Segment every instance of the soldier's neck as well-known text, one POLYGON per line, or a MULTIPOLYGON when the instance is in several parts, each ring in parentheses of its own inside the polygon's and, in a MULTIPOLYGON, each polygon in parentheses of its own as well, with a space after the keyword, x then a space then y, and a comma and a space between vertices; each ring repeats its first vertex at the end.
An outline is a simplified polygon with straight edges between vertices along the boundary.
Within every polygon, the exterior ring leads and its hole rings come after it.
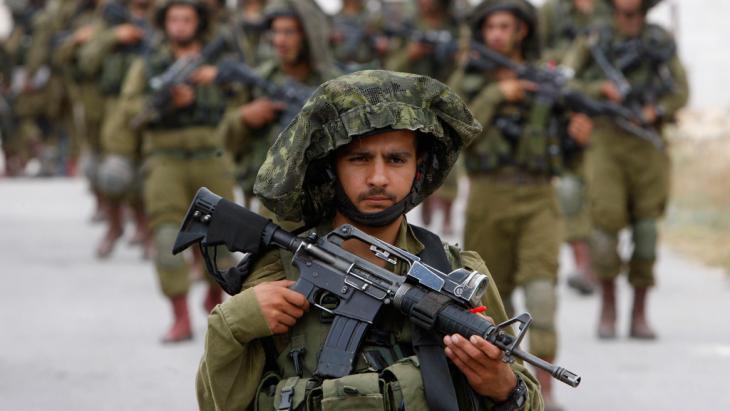
POLYGON ((171 48, 174 56, 177 59, 185 57, 192 55, 196 55, 201 52, 202 46, 199 41, 193 41, 187 44, 175 43, 171 43, 171 48))
MULTIPOLYGON (((401 216, 391 223, 382 227, 376 227, 360 225, 352 221, 339 212, 336 212, 333 222, 333 227, 336 228, 343 224, 350 224, 364 232, 392 245, 395 245, 404 216, 401 216)), ((385 262, 381 259, 373 255, 369 248, 369 245, 358 240, 348 240, 343 243, 343 248, 371 262, 380 266, 385 266, 385 262)))
POLYGON ((282 63, 282 70, 289 76, 297 80, 298 81, 303 82, 309 77, 311 70, 310 65, 305 61, 300 61, 293 63, 282 63))

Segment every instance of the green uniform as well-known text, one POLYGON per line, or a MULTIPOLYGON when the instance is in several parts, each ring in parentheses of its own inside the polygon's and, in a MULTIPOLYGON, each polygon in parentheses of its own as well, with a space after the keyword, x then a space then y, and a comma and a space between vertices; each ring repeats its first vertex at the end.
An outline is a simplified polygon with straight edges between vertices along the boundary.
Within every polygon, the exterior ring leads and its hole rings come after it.
MULTIPOLYGON (((560 158, 551 158, 548 154, 551 140, 553 148, 558 144, 555 136, 547 135, 548 121, 554 121, 552 112, 546 119, 547 123, 531 125, 539 134, 530 136, 524 128, 521 135, 508 137, 497 125, 504 118, 519 124, 527 123, 537 110, 530 96, 520 103, 509 103, 504 100, 497 83, 483 73, 468 73, 460 77, 463 81, 459 84, 450 83, 466 96, 471 110, 485 127, 484 134, 465 151, 464 162, 470 183, 470 190, 467 204, 464 237, 465 247, 477 251, 484 259, 501 291, 506 307, 511 311, 511 295, 516 287, 529 287, 531 283, 544 282, 553 286, 557 279, 559 249, 561 238, 562 222, 551 177, 560 171, 560 158)), ((546 307, 534 307, 532 302, 554 298, 554 290, 547 290, 549 297, 527 296, 526 303, 529 311, 536 315, 536 320, 544 319, 543 325, 537 321, 530 334, 530 350, 540 357, 554 357, 556 350, 556 335, 553 317, 555 312, 547 312, 546 307)), ((552 302, 548 307, 556 308, 552 302)))
MULTIPOLYGON (((597 119, 588 156, 588 177, 590 184, 591 218, 593 222, 592 248, 594 269, 599 276, 606 279, 614 278, 621 272, 623 263, 617 251, 618 233, 622 228, 631 227, 635 247, 628 265, 629 282, 638 289, 654 285, 653 265, 656 259, 657 221, 664 213, 669 193, 669 159, 666 151, 659 150, 650 143, 639 139, 620 129, 607 119, 597 119)), ((661 60, 649 58, 642 59, 640 63, 626 68, 624 74, 634 90, 642 90, 636 101, 639 105, 656 104, 663 121, 670 121, 678 110, 686 104, 689 94, 686 73, 675 52, 661 60)), ((599 96, 599 90, 606 77, 591 57, 590 47, 598 47, 614 65, 621 56, 617 50, 628 40, 617 34, 612 26, 604 26, 592 36, 579 40, 566 56, 565 63, 575 69, 587 92, 599 96)), ((653 51, 672 50, 674 42, 670 34, 659 26, 647 24, 639 37, 643 45, 653 51)))
POLYGON ((379 56, 375 46, 375 38, 380 28, 380 23, 377 18, 364 7, 358 14, 346 14, 342 11, 333 17, 333 31, 335 38, 332 43, 333 54, 339 65, 349 72, 348 68, 376 68, 380 66, 379 56))
POLYGON ((148 56, 133 63, 123 85, 121 111, 126 121, 120 121, 125 127, 118 133, 114 143, 109 149, 113 152, 130 155, 138 145, 137 138, 141 138, 142 152, 144 160, 144 203, 154 235, 157 250, 156 267, 164 294, 170 297, 180 296, 188 291, 190 284, 187 267, 181 255, 173 256, 171 252, 177 230, 191 200, 199 187, 205 186, 229 199, 233 197, 233 179, 230 158, 224 153, 223 143, 215 132, 215 127, 222 117, 225 106, 224 93, 216 86, 194 86, 195 100, 192 105, 184 108, 167 110, 156 120, 149 123, 137 133, 129 128, 129 120, 143 109, 145 97, 150 95, 149 79, 163 72, 175 61, 171 51, 165 43, 154 49, 148 56))
MULTIPOLYGON (((199 407, 203 410, 272 409, 286 408, 282 393, 293 389, 291 410, 342 409, 383 410, 401 408, 419 410, 428 408, 418 357, 409 354, 412 326, 389 307, 375 321, 360 353, 373 349, 383 356, 382 368, 368 360, 367 364, 358 356, 349 375, 339 378, 312 378, 322 344, 331 325, 318 309, 311 309, 285 334, 272 336, 252 288, 260 282, 299 277, 291 262, 292 254, 270 250, 258 257, 240 293, 220 305, 210 316, 205 351, 197 377, 199 407), (302 368, 299 376, 292 362, 293 352, 299 352, 302 368)), ((420 142, 428 149, 420 153, 419 169, 411 191, 388 219, 395 221, 433 192, 444 180, 462 148, 482 130, 458 96, 442 84, 427 77, 381 71, 362 71, 326 82, 315 91, 293 122, 277 138, 259 172, 254 190, 265 206, 283 220, 305 222, 321 234, 331 230, 334 210, 347 213, 335 195, 337 181, 327 177, 334 166, 332 153, 362 136, 388 129, 418 131, 420 142)), ((535 380, 520 363, 515 363, 510 367, 527 385, 526 409, 542 409, 542 400, 535 380)), ((486 273, 486 268, 477 254, 444 247, 451 267, 464 266, 486 273)), ((394 245, 413 253, 419 253, 425 249, 412 228, 402 219, 394 245)), ((490 287, 483 300, 496 322, 506 318, 496 287, 490 287)), ((397 264, 386 268, 401 274, 405 268, 397 264)), ((468 387, 454 383, 460 394, 466 395, 468 387)), ((481 407, 491 409, 492 401, 485 397, 481 407)), ((369 222, 381 218, 371 212, 369 222)))
MULTIPOLYGON (((582 13, 575 6, 575 0, 549 0, 540 7, 538 16, 539 20, 538 28, 542 51, 542 60, 560 63, 576 37, 587 32, 591 26, 603 23, 611 17, 611 9, 607 2, 600 0, 593 1, 593 11, 590 15, 582 13)), ((558 182, 556 187, 562 213, 565 219, 565 238, 566 242, 587 241, 591 233, 589 210, 587 198, 588 194, 585 172, 585 160, 582 149, 576 148, 568 156, 564 173, 558 182)))
MULTIPOLYGON (((395 356, 395 360, 381 375, 393 375, 396 379, 387 383, 388 389, 381 391, 378 373, 370 371, 361 358, 354 368, 354 375, 337 380, 325 380, 318 389, 309 381, 317 362, 317 353, 327 335, 330 324, 320 322, 320 311, 314 308, 310 309, 287 334, 274 336, 273 340, 278 356, 276 366, 282 379, 271 397, 265 392, 258 393, 258 382, 263 380, 266 355, 263 344, 269 344, 271 333, 262 315, 251 287, 262 282, 298 278, 298 273, 290 264, 291 254, 270 251, 259 259, 242 291, 217 307, 209 317, 205 352, 201 362, 196 382, 200 410, 239 410, 256 405, 261 410, 275 410, 281 399, 281 389, 288 384, 294 388, 294 398, 292 406, 293 410, 340 409, 382 410, 397 409, 405 400, 406 410, 428 410, 416 356, 395 356), (295 347, 304 348, 302 378, 296 377, 288 352, 295 347), (336 387, 338 383, 356 387, 360 395, 349 395, 336 387)), ((396 343, 410 345, 411 325, 400 315, 394 312, 381 317, 387 320, 377 325, 393 335, 396 343)), ((511 368, 526 382, 529 392, 525 410, 543 409, 537 383, 522 364, 514 363, 511 368)), ((454 267, 464 267, 486 273, 486 268, 478 255, 448 247, 448 254, 454 267)), ((488 314, 498 323, 507 319, 496 288, 490 286, 482 302, 489 308, 488 314)), ((395 245, 412 253, 419 253, 424 247, 404 222, 395 245)), ((484 409, 491 409, 491 402, 487 401, 484 409)), ((403 267, 396 267, 395 272, 403 273, 403 267)))

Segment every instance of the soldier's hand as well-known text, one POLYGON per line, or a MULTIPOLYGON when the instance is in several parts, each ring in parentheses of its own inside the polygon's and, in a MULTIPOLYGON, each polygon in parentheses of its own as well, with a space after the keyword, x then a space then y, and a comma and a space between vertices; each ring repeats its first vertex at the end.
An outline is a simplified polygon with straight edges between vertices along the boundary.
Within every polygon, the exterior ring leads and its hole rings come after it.
POLYGON ((127 23, 119 25, 115 29, 115 35, 118 42, 125 45, 135 44, 141 41, 145 35, 144 30, 139 27, 132 24, 127 23))
POLYGON ((260 308, 269 328, 273 334, 280 334, 288 332, 290 327, 294 326, 296 322, 309 308, 309 303, 304 295, 288 288, 295 283, 290 280, 281 280, 279 281, 267 282, 259 284, 253 287, 254 294, 259 304, 260 308))
POLYGON ((433 47, 425 43, 415 41, 417 42, 410 42, 407 47, 407 53, 409 60, 420 60, 429 55, 433 53, 433 47))
POLYGON ((83 44, 87 42, 91 37, 95 30, 95 27, 91 25, 86 25, 77 29, 74 33, 72 37, 74 44, 83 44))
POLYGON ((642 116, 644 120, 647 124, 651 125, 655 124, 658 118, 658 114, 657 111, 656 106, 652 105, 647 105, 642 108, 642 116))
POLYGON ((517 379, 511 367, 502 360, 503 354, 500 349, 478 336, 472 336, 469 340, 458 334, 444 336, 445 352, 448 357, 464 375, 476 393, 490 398, 497 402, 506 401, 517 384, 517 379))
POLYGON ((585 114, 581 113, 572 113, 569 122, 567 129, 568 133, 576 142, 582 146, 586 146, 589 144, 591 135, 593 130, 593 122, 591 118, 585 114))
POLYGON ((248 127, 255 129, 260 128, 274 121, 280 112, 286 108, 286 104, 279 102, 275 102, 266 98, 261 98, 255 100, 250 103, 244 105, 240 108, 239 115, 243 123, 248 127))
POLYGON ((190 106, 194 102, 195 98, 195 92, 190 86, 186 85, 174 85, 170 90, 173 106, 176 108, 181 108, 190 106))
POLYGON ((618 89, 611 81, 606 81, 601 84, 600 90, 601 94, 609 100, 616 103, 619 103, 623 100, 618 89))
POLYGON ((500 81, 499 82, 499 87, 505 99, 510 102, 514 102, 521 101, 524 97, 526 92, 531 91, 537 91, 537 84, 526 80, 518 79, 505 79, 500 81))
POLYGON ((207 85, 212 84, 216 77, 218 73, 218 68, 213 65, 204 65, 196 70, 190 77, 190 80, 196 84, 201 85, 207 85))

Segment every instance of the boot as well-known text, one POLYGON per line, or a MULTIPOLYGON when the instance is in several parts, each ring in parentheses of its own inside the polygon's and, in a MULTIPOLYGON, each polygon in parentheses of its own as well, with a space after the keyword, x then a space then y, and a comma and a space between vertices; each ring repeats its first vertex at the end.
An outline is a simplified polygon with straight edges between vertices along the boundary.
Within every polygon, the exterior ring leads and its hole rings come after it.
POLYGON ((183 342, 192 339, 192 334, 190 321, 187 302, 187 294, 171 298, 170 299, 173 310, 174 320, 173 324, 163 337, 162 342, 163 344, 183 342))
POLYGON ((602 294, 600 318, 597 333, 599 339, 614 339, 616 335, 615 325, 616 321, 616 297, 614 279, 606 280, 605 279, 600 281, 602 294))
POLYGON ((90 219, 91 223, 100 223, 106 219, 105 207, 104 200, 100 193, 92 189, 92 193, 95 199, 95 209, 90 219))
POLYGON ((567 285, 572 288, 580 294, 585 296, 593 294, 597 288, 595 279, 592 272, 591 267, 590 249, 589 244, 585 241, 571 241, 570 246, 574 256, 576 271, 568 277, 567 285))
MULTIPOLYGON (((553 378, 550 373, 541 369, 537 369, 535 374, 540 384, 541 393, 543 397, 544 403, 544 411, 562 411, 563 409, 555 400, 552 394, 552 382, 553 378)), ((543 358, 543 360, 553 363, 555 358, 543 358)))
POLYGON ((97 247, 96 252, 97 258, 103 259, 109 257, 115 246, 118 239, 122 236, 123 232, 122 209, 120 204, 106 201, 106 211, 107 231, 97 247))
POLYGON ((206 270, 204 260, 201 252, 199 248, 195 247, 191 249, 192 254, 191 269, 191 279, 194 281, 201 281, 205 280, 206 270))
POLYGON ((206 312, 209 313, 219 304, 223 301, 222 289, 216 285, 210 285, 207 292, 204 302, 203 306, 206 312))
POLYGON ((642 288, 634 288, 634 297, 631 320, 630 332, 629 334, 631 338, 646 340, 653 340, 657 338, 656 334, 652 328, 648 323, 646 316, 646 302, 648 290, 647 286, 642 288))

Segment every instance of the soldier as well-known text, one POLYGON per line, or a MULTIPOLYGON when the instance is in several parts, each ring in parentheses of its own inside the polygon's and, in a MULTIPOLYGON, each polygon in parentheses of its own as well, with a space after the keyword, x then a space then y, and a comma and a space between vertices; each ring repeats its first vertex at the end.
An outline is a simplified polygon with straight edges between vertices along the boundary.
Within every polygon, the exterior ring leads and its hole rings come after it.
MULTIPOLYGON (((517 286, 524 290, 527 310, 535 316, 529 339, 531 352, 551 363, 557 354, 557 339, 555 319, 557 301, 555 287, 557 276, 562 223, 552 179, 561 172, 561 138, 574 140, 579 144, 586 144, 593 124, 584 114, 567 114, 561 107, 546 103, 534 94, 539 85, 518 78, 516 73, 506 68, 498 68, 485 71, 465 65, 449 82, 466 96, 472 111, 485 127, 484 132, 465 152, 464 162, 470 182, 470 191, 467 203, 464 240, 466 248, 474 249, 482 255, 502 293, 503 300, 508 313, 513 312, 511 296, 517 286)), ((470 22, 474 40, 518 63, 536 62, 539 55, 535 8, 525 0, 486 0, 476 7, 470 22)), ((547 409, 559 409, 551 394, 552 379, 547 372, 538 369, 537 374, 547 409)))
POLYGON ((273 56, 273 51, 270 43, 270 39, 266 38, 267 29, 264 12, 266 4, 266 0, 239 0, 239 5, 240 11, 233 19, 233 23, 232 30, 235 37, 237 48, 243 56, 243 60, 249 65, 253 67, 257 67, 265 61, 273 56))
POLYGON ((84 76, 95 79, 105 105, 101 129, 100 153, 101 161, 99 165, 97 181, 100 192, 105 198, 107 230, 95 251, 100 259, 110 255, 117 241, 123 234, 123 219, 122 206, 127 199, 132 208, 136 225, 136 232, 130 242, 143 245, 147 257, 151 256, 151 242, 149 238, 146 219, 142 205, 139 163, 141 151, 140 139, 117 139, 117 131, 125 126, 114 123, 121 118, 114 115, 120 109, 119 100, 123 80, 132 62, 149 50, 153 41, 152 13, 154 9, 152 0, 131 0, 128 4, 119 0, 115 0, 104 5, 101 15, 101 26, 94 37, 79 50, 79 67, 84 76))
MULTIPOLYGON (((117 139, 136 139, 135 133, 141 134, 144 165, 143 197, 157 252, 154 260, 162 291, 171 302, 175 321, 163 338, 163 342, 178 342, 192 338, 187 301, 187 294, 190 287, 189 271, 182 256, 173 256, 171 252, 179 224, 196 190, 201 186, 208 186, 230 199, 233 195, 232 163, 224 151, 223 143, 215 132, 215 127, 221 119, 225 108, 224 94, 219 87, 199 84, 193 79, 169 87, 170 99, 167 107, 151 107, 145 104, 151 92, 150 80, 164 73, 177 61, 210 53, 202 57, 214 59, 214 54, 204 41, 209 21, 207 10, 201 3, 191 0, 169 0, 155 13, 155 23, 164 33, 164 40, 152 48, 145 58, 137 60, 131 66, 123 84, 120 112, 126 118, 118 123, 126 126, 118 132, 117 139), (130 119, 140 127, 136 131, 130 128, 130 119), (158 115, 144 116, 152 111, 158 115)), ((221 291, 216 285, 210 284, 203 307, 209 311, 222 300, 221 291)))
MULTIPOLYGON (((556 189, 565 221, 565 241, 570 245, 575 263, 575 271, 568 276, 567 284, 582 295, 591 295, 598 284, 590 268, 590 250, 588 242, 591 232, 585 173, 584 151, 574 146, 567 154, 565 160, 565 171, 558 181, 556 189)), ((604 0, 550 0, 539 9, 539 30, 542 52, 542 60, 559 64, 577 36, 587 32, 590 26, 600 24, 610 18, 610 6, 604 0)))
MULTIPOLYGON (((647 141, 634 137, 610 122, 601 120, 597 122, 597 130, 592 147, 588 152, 588 170, 593 228, 591 243, 593 259, 592 267, 601 281, 602 303, 598 331, 599 338, 615 338, 616 305, 615 280, 626 263, 629 283, 635 289, 629 334, 632 338, 653 339, 657 336, 647 321, 646 302, 648 290, 655 284, 654 273, 657 242, 657 220, 663 215, 668 198, 670 167, 668 153, 647 141), (617 251, 619 230, 630 227, 634 247, 630 260, 624 263, 617 251)), ((586 91, 606 99, 620 103, 641 114, 646 126, 660 132, 664 124, 673 120, 674 114, 686 104, 689 92, 686 74, 676 52, 676 46, 670 33, 658 26, 646 22, 646 13, 659 2, 655 0, 613 0, 613 21, 576 43, 566 56, 565 63, 576 70, 578 78, 584 82, 586 91)))
MULTIPOLYGON (((380 71, 362 71, 324 83, 314 94, 292 124, 277 139, 259 173, 255 190, 266 206, 284 220, 304 221, 321 234, 347 222, 382 240, 417 254, 439 253, 454 266, 464 266, 486 273, 486 268, 477 254, 444 245, 436 235, 408 224, 404 214, 440 185, 462 149, 481 129, 463 103, 450 89, 428 77, 380 71)), ((331 324, 320 320, 320 310, 310 310, 305 297, 289 289, 299 274, 290 263, 292 254, 271 251, 259 256, 241 292, 216 308, 209 318, 206 348, 197 377, 198 402, 201 409, 245 409, 255 403, 260 409, 286 409, 309 410, 328 404, 337 409, 397 409, 405 403, 412 409, 543 409, 535 379, 518 362, 507 366, 494 346, 479 338, 467 340, 457 335, 444 337, 445 351, 436 350, 437 356, 445 354, 459 369, 451 375, 444 361, 442 373, 421 375, 424 357, 415 358, 411 349, 412 335, 419 333, 397 312, 388 310, 377 319, 361 349, 382 352, 385 364, 370 363, 359 355, 352 374, 338 379, 323 379, 313 376, 318 354, 331 324), (451 390, 453 401, 445 406, 432 404, 451 390), (444 384, 426 393, 422 387, 435 379, 444 384), (282 389, 295 393, 288 404, 282 389), (382 388, 378 379, 392 376, 382 388), (266 369, 275 372, 278 378, 263 374, 266 369)), ((496 322, 506 318, 496 288, 490 286, 484 300, 496 322)), ((347 249, 372 261, 372 253, 357 244, 346 244, 347 249)), ((404 267, 389 266, 401 274, 404 267)))
MULTIPOLYGON (((274 0, 269 3, 265 11, 266 19, 276 56, 262 64, 256 71, 267 81, 280 85, 292 80, 301 85, 315 87, 338 74, 327 46, 327 22, 324 14, 313 1, 274 0)), ((245 87, 236 98, 239 103, 229 109, 224 120, 218 128, 218 132, 232 150, 238 169, 237 175, 248 205, 253 197, 253 187, 255 176, 264 160, 269 147, 277 135, 287 125, 280 122, 280 113, 286 110, 286 103, 273 100, 256 87, 245 87)))
POLYGON ((332 18, 333 26, 330 40, 335 58, 344 71, 350 72, 365 68, 376 68, 380 66, 380 60, 388 50, 388 42, 386 38, 379 34, 381 23, 366 7, 367 0, 344 0, 340 11, 332 18))

